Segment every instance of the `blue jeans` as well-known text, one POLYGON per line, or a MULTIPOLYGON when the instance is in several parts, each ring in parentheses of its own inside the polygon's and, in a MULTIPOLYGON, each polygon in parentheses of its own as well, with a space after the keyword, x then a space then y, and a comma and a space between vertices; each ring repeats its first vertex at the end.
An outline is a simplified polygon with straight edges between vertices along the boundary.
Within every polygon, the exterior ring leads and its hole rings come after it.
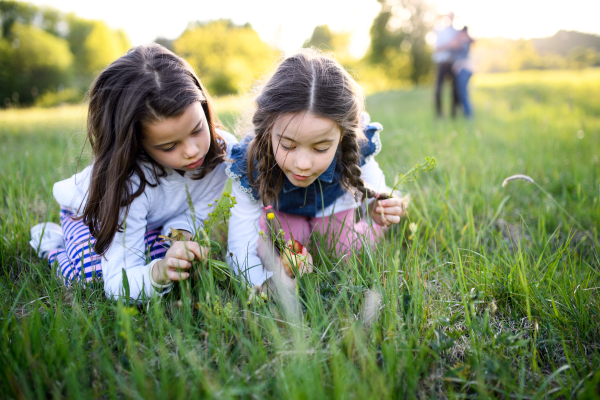
POLYGON ((472 117, 472 109, 470 103, 467 86, 468 82, 472 75, 472 72, 466 69, 462 69, 458 74, 456 78, 457 80, 457 86, 458 94, 462 104, 466 117, 472 117))

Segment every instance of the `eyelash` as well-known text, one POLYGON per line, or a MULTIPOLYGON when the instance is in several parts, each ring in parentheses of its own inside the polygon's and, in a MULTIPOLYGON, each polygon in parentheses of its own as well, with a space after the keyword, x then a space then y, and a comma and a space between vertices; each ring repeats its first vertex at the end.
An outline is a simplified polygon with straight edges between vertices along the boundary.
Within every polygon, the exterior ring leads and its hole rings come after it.
MULTIPOLYGON (((281 144, 282 149, 286 151, 289 151, 293 149, 290 147, 284 146, 286 145, 281 144)), ((324 153, 328 151, 330 149, 328 148, 326 149, 321 150, 319 149, 313 149, 317 152, 320 153, 324 153)))
MULTIPOLYGON (((195 136, 202 132, 203 126, 203 124, 197 131, 193 132, 192 131, 192 136, 195 136)), ((169 148, 165 149, 162 149, 163 152, 170 152, 175 149, 176 145, 175 143, 174 145, 169 148)))

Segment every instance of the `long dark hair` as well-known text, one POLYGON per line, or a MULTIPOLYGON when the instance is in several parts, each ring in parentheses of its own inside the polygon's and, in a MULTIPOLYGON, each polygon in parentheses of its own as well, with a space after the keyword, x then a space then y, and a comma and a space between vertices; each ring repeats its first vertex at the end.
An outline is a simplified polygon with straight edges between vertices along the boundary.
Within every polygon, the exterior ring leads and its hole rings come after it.
MULTIPOLYGON (((342 171, 341 183, 347 190, 355 190, 368 197, 376 197, 377 193, 367 188, 361 178, 359 141, 366 140, 359 118, 364 110, 364 96, 361 88, 345 69, 336 60, 313 49, 306 49, 301 52, 287 58, 281 62, 256 99, 256 110, 252 119, 254 138, 249 146, 248 153, 247 173, 251 184, 258 192, 264 204, 274 204, 283 187, 284 174, 275 161, 271 137, 273 126, 279 117, 291 113, 310 112, 316 116, 331 119, 337 124, 341 132, 341 138, 337 159, 342 171)), ((380 198, 387 197, 381 194, 380 198)))
POLYGON ((154 187, 159 184, 159 178, 166 176, 165 168, 146 154, 141 145, 142 124, 151 124, 169 118, 181 116, 190 104, 200 102, 206 116, 210 132, 210 147, 203 165, 193 178, 201 179, 223 161, 226 151, 225 141, 216 131, 221 125, 211 105, 209 95, 189 64, 184 60, 160 45, 152 44, 132 48, 128 53, 115 61, 98 75, 89 91, 89 107, 87 123, 87 137, 91 144, 94 158, 88 195, 81 217, 96 239, 95 252, 101 256, 107 251, 117 231, 122 230, 124 221, 132 201, 143 193, 147 185, 154 187), (150 177, 146 176, 141 161, 149 165, 150 177), (135 175, 140 182, 136 189, 132 179, 135 175))

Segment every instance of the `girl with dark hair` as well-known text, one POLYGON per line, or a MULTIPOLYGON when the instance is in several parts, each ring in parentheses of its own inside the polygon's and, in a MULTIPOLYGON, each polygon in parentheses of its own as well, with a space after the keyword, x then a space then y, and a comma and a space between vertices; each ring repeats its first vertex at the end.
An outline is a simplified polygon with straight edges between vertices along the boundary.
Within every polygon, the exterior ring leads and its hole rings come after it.
POLYGON ((209 95, 188 63, 160 45, 153 44, 133 48, 99 74, 90 89, 87 133, 94 155, 92 164, 79 173, 54 185, 53 193, 61 208, 61 226, 49 223, 39 224, 32 228, 32 245, 41 257, 47 257, 50 264, 57 262, 67 285, 76 280, 102 279, 108 297, 124 295, 124 272, 128 282, 130 298, 141 298, 168 291, 173 281, 188 279, 192 260, 203 258, 207 251, 191 240, 193 228, 206 219, 210 205, 222 191, 227 179, 224 160, 237 140, 230 134, 224 131, 212 107, 209 95), (188 241, 175 242, 168 250, 157 239, 158 235, 168 235, 171 228, 182 230, 188 241), (188 198, 192 198, 194 214, 190 210, 188 198))
MULTIPOLYGON (((381 148, 379 133, 382 129, 380 124, 370 123, 364 109, 364 98, 360 87, 338 62, 313 50, 307 50, 283 60, 256 99, 256 109, 252 119, 253 131, 245 136, 239 145, 234 146, 226 173, 234 180, 233 193, 238 203, 232 210, 229 233, 230 263, 254 285, 262 285, 263 291, 272 280, 267 281, 274 273, 286 281, 286 275, 277 272, 284 271, 291 276, 289 269, 282 269, 281 258, 269 250, 262 238, 269 238, 272 232, 270 221, 279 221, 285 233, 285 240, 294 239, 305 245, 313 231, 327 232, 338 251, 349 252, 352 247, 359 248, 361 234, 374 240, 384 227, 398 223, 406 211, 407 200, 389 196, 384 175, 374 158, 381 148), (355 223, 354 214, 364 198, 375 198, 379 200, 370 203, 368 210, 370 217, 378 226, 369 227, 365 220, 355 223)), ((312 259, 306 248, 297 251, 305 261, 298 264, 300 272, 311 270, 312 259)))

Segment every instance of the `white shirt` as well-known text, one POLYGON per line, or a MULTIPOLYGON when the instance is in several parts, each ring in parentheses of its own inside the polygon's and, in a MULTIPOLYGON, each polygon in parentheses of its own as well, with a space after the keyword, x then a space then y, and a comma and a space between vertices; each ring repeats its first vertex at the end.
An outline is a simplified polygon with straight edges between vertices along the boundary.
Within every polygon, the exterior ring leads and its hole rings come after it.
MULTIPOLYGON (((245 275, 253 285, 261 285, 274 273, 265 269, 257 253, 260 227, 259 223, 262 208, 264 204, 260 200, 254 201, 246 191, 241 188, 238 181, 234 181, 232 192, 238 203, 232 208, 229 223, 229 236, 228 240, 229 252, 228 261, 237 274, 245 275)), ((361 178, 376 191, 381 192, 390 191, 385 182, 385 177, 376 160, 372 156, 362 168, 361 178)), ((358 208, 360 204, 355 201, 354 196, 348 190, 332 204, 323 210, 319 210, 315 217, 324 217, 340 212, 358 208)))
MULTIPOLYGON (((123 295, 123 285, 122 270, 125 269, 130 289, 130 297, 137 300, 144 291, 148 299, 156 293, 151 284, 149 277, 153 263, 146 264, 144 235, 147 231, 162 228, 162 235, 170 234, 170 228, 195 232, 194 225, 199 228, 212 208, 216 206, 215 201, 221 194, 228 178, 225 173, 226 164, 222 163, 200 180, 193 180, 194 171, 186 172, 183 176, 171 169, 165 168, 167 176, 159 179, 159 184, 153 188, 147 184, 143 194, 132 201, 125 223, 123 232, 117 232, 108 250, 102 258, 102 270, 105 292, 108 297, 123 295), (193 200, 195 215, 190 215, 187 190, 193 200)), ((76 213, 82 210, 87 197, 92 166, 89 166, 79 173, 65 180, 55 183, 53 190, 54 196, 61 207, 76 213)), ((224 131, 217 131, 227 143, 227 158, 231 148, 238 140, 232 135, 224 131)), ((137 176, 132 178, 135 188, 139 183, 137 176)), ((145 170, 150 171, 145 165, 145 170)))
MULTIPOLYGON (((458 31, 452 26, 448 26, 446 27, 435 31, 436 37, 436 48, 443 46, 449 45, 455 37, 458 31)), ((449 49, 440 51, 436 49, 432 56, 433 61, 436 63, 448 62, 452 61, 452 53, 449 49)))

